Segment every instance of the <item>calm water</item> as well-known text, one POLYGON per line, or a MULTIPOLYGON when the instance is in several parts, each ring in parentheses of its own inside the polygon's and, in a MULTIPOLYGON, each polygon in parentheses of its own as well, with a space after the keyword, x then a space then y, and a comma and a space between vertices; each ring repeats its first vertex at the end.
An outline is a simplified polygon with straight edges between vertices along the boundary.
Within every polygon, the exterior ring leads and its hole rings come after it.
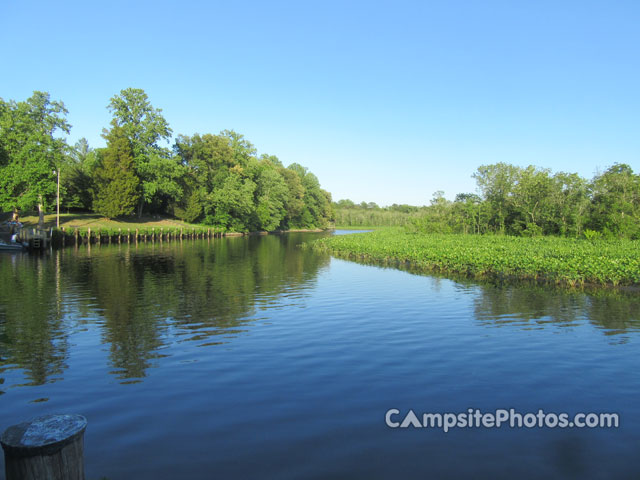
POLYGON ((297 248, 298 244, 319 234, 293 234, 282 236, 235 238, 153 245, 69 248, 43 256, 0 254, 0 429, 37 415, 58 412, 82 413, 90 420, 84 443, 87 478, 258 478, 262 479, 333 478, 636 478, 640 477, 640 301, 637 294, 583 294, 529 286, 501 286, 455 281, 351 263, 297 248), (514 408, 521 412, 619 412, 620 429, 457 429, 447 433, 431 429, 390 429, 384 424, 385 413, 389 408, 420 413, 514 408))

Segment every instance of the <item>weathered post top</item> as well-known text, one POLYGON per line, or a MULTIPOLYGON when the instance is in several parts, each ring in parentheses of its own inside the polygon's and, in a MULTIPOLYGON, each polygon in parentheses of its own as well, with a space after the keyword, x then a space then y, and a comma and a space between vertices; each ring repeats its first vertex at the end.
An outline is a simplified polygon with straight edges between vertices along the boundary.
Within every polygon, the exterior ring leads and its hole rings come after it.
POLYGON ((8 427, 0 438, 0 442, 6 454, 14 456, 52 455, 82 436, 87 426, 87 421, 84 416, 76 414, 61 414, 57 415, 48 415, 37 417, 29 421, 8 427))

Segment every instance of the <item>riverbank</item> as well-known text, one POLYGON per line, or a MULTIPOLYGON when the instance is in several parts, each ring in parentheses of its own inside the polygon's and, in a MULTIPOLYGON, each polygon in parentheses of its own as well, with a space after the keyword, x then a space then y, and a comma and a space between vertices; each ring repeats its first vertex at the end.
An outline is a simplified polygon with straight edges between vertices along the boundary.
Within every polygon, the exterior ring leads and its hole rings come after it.
MULTIPOLYGON (((87 244, 99 244, 166 241, 201 238, 228 237, 241 237, 247 235, 263 235, 306 232, 320 233, 324 229, 299 229, 251 232, 232 232, 210 226, 186 223, 173 218, 156 216, 150 217, 119 219, 113 220, 98 215, 86 213, 78 214, 60 214, 60 227, 56 228, 56 214, 45 215, 44 220, 45 230, 52 232, 51 239, 52 245, 57 247, 64 246, 87 244)), ((28 228, 38 226, 38 217, 32 216, 21 217, 22 223, 28 228)))
MULTIPOLYGON (((230 232, 208 226, 184 222, 175 218, 157 215, 149 216, 111 219, 92 213, 60 213, 60 229, 64 229, 68 233, 77 229, 81 232, 86 232, 90 229, 94 232, 100 231, 105 232, 110 232, 114 235, 118 232, 135 231, 152 233, 152 230, 158 231, 162 230, 167 231, 198 231, 214 230, 219 233, 223 233, 228 236, 257 235, 269 233, 298 232, 322 232, 322 229, 295 229, 272 232, 230 232)), ((19 219, 27 227, 34 227, 38 225, 38 216, 28 215, 19 219)), ((46 214, 44 218, 44 225, 47 230, 56 227, 56 214, 46 214)))
MULTIPOLYGON (((109 219, 96 214, 86 213, 73 213, 69 214, 60 214, 60 228, 71 229, 71 230, 76 228, 86 230, 90 227, 93 231, 100 229, 106 230, 129 229, 140 229, 163 228, 167 229, 174 228, 202 228, 201 225, 192 224, 168 217, 154 216, 144 216, 141 218, 133 217, 124 219, 120 218, 116 219, 109 219)), ((25 216, 20 219, 23 224, 28 227, 38 225, 38 216, 25 216)), ((56 214, 46 214, 44 217, 45 228, 56 227, 56 214)))
POLYGON ((425 271, 460 274, 480 278, 488 278, 534 280, 546 283, 573 286, 593 285, 606 286, 640 285, 640 242, 627 240, 601 240, 595 241, 550 237, 531 238, 485 235, 425 234, 408 233, 400 228, 389 228, 361 234, 337 236, 320 239, 310 244, 313 249, 330 253, 338 257, 368 260, 380 263, 408 263, 425 271))

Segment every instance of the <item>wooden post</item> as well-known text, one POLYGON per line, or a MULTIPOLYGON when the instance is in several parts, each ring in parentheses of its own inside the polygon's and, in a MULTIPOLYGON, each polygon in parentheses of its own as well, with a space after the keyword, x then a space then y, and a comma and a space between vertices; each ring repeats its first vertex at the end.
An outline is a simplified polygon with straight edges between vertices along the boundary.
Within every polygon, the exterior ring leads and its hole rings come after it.
POLYGON ((86 417, 79 415, 45 415, 7 428, 0 439, 5 456, 5 471, 7 480, 35 480, 40 479, 63 480, 84 480, 83 443, 84 434, 87 424, 86 417))
POLYGON ((78 246, 78 240, 79 234, 78 229, 76 226, 74 233, 75 246, 78 246))
POLYGON ((131 233, 130 228, 128 228, 127 233, 127 241, 128 245, 130 243, 130 239, 131 233))
POLYGON ((152 242, 156 243, 155 242, 155 227, 152 227, 152 236, 151 234, 152 242))
POLYGON ((61 228, 62 238, 62 247, 65 247, 65 243, 66 237, 65 227, 63 227, 61 228))
POLYGON ((139 231, 137 228, 135 231, 135 241, 136 245, 138 243, 138 239, 139 231))
POLYGON ((88 227, 87 238, 89 246, 91 243, 91 229, 92 228, 88 227))
POLYGON ((118 240, 119 245, 121 242, 122 233, 122 229, 120 228, 119 227, 118 240))

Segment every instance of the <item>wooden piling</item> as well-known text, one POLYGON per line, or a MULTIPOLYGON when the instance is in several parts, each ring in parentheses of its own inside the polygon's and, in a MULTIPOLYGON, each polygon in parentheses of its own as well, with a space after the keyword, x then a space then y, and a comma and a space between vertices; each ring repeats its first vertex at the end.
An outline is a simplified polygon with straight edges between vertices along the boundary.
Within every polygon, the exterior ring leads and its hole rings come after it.
POLYGON ((83 442, 87 421, 82 415, 70 415, 45 415, 7 428, 0 438, 5 457, 5 472, 7 480, 36 480, 40 479, 61 480, 84 480, 83 442))

